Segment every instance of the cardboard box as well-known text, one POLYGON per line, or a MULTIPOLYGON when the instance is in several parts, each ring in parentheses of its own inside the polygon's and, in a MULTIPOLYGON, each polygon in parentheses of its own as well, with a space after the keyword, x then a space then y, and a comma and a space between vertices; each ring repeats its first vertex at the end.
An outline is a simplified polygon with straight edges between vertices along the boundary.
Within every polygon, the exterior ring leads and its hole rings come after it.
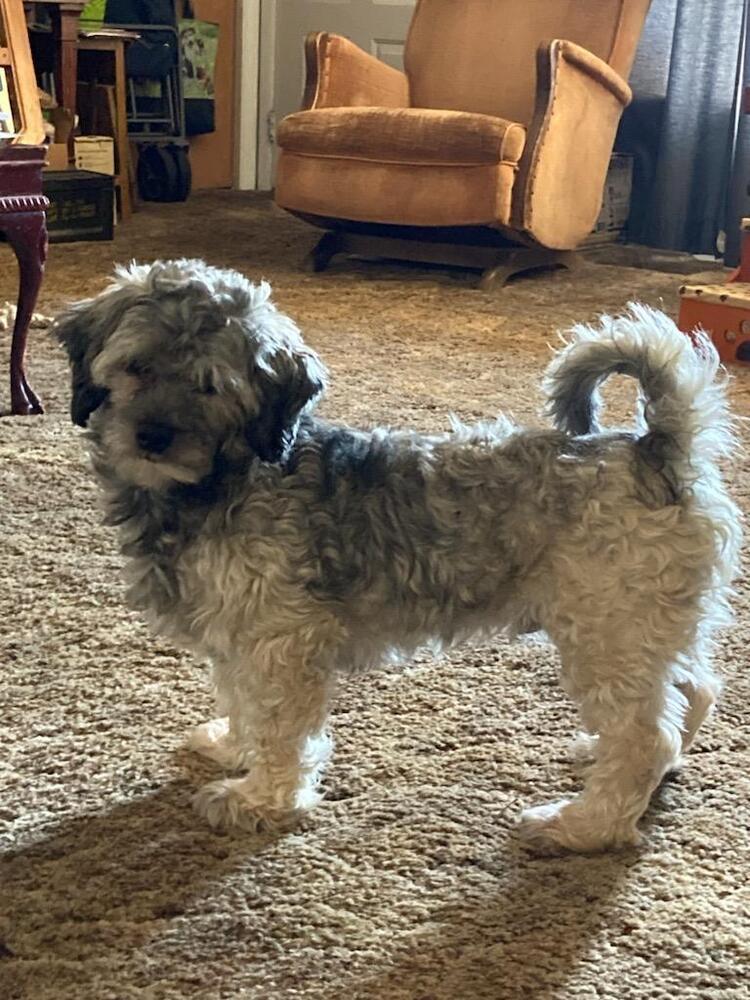
POLYGON ((115 176, 114 148, 114 141, 112 137, 106 136, 79 136, 74 139, 75 159, 75 166, 79 169, 115 176))
POLYGON ((615 242, 624 235, 630 211, 633 169, 633 156, 616 153, 612 155, 605 184, 602 207, 596 224, 590 236, 582 242, 582 246, 594 246, 606 243, 615 242))
POLYGON ((47 119, 54 127, 54 140, 47 148, 45 169, 56 171, 65 170, 70 168, 68 157, 68 144, 74 125, 74 115, 65 109, 56 107, 51 109, 47 113, 47 119))

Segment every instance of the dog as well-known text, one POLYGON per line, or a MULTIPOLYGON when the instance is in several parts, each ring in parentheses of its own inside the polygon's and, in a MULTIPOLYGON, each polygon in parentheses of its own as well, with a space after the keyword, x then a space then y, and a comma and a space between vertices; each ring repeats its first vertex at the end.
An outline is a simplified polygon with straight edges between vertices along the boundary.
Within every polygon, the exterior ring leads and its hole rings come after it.
POLYGON ((385 429, 358 430, 323 421, 313 411, 326 386, 326 370, 291 320, 273 306, 269 286, 191 259, 121 267, 107 291, 66 309, 54 326, 72 364, 72 421, 86 428, 92 463, 104 493, 108 523, 118 525, 129 578, 129 600, 161 633, 212 662, 219 717, 196 727, 188 745, 235 773, 200 789, 195 806, 213 827, 284 828, 318 803, 320 774, 332 751, 325 720, 339 680, 429 645, 439 649, 473 636, 544 631, 560 652, 562 685, 577 704, 592 760, 580 795, 530 808, 521 814, 520 832, 540 851, 596 851, 639 843, 638 823, 656 786, 676 764, 713 706, 721 684, 711 666, 713 630, 730 620, 729 600, 740 547, 741 517, 722 484, 717 459, 733 452, 732 425, 715 349, 706 335, 685 336, 666 315, 639 304, 595 327, 577 326, 552 361, 544 381, 553 428, 524 430, 503 417, 430 435, 385 429), (635 431, 601 431, 599 385, 614 372, 639 380, 643 405, 635 431))

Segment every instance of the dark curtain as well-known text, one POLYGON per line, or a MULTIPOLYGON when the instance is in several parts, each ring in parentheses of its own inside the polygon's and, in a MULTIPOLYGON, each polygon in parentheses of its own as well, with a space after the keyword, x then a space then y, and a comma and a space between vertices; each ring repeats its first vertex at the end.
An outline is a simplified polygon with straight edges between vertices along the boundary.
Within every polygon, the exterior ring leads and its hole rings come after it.
POLYGON ((750 104, 744 96, 746 88, 750 88, 750 17, 746 6, 743 42, 739 64, 740 70, 737 97, 737 130, 732 152, 732 168, 727 201, 726 224, 726 240, 725 263, 734 266, 739 263, 740 251, 740 224, 742 218, 750 216, 750 104))
POLYGON ((735 130, 738 61, 743 50, 745 0, 653 0, 630 79, 635 98, 623 121, 617 148, 636 154, 636 181, 630 238, 657 247, 700 253, 714 253, 718 234, 725 229, 728 184, 735 130))

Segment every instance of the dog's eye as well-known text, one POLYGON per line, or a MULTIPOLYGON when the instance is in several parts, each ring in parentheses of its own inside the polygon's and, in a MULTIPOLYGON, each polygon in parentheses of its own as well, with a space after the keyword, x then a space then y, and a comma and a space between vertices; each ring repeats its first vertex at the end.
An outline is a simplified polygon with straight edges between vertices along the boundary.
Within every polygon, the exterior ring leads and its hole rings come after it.
POLYGON ((133 360, 127 364, 125 370, 128 375, 142 377, 149 374, 149 370, 148 366, 138 361, 133 360))
POLYGON ((204 384, 199 387, 200 392, 205 395, 217 395, 217 390, 215 386, 211 384, 204 384))

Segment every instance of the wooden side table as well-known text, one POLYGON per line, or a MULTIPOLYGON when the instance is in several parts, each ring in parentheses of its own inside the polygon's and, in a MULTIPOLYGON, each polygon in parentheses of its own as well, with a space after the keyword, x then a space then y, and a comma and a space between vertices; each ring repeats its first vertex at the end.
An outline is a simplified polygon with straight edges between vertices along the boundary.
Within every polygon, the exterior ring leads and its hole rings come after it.
POLYGON ((79 38, 78 49, 82 56, 79 61, 81 65, 79 76, 85 74, 87 78, 93 75, 98 83, 102 74, 114 83, 115 106, 113 124, 115 133, 116 169, 115 182, 120 191, 121 216, 123 220, 129 219, 132 213, 132 197, 131 190, 132 174, 127 126, 125 57, 125 44, 138 36, 118 37, 93 34, 79 38))

